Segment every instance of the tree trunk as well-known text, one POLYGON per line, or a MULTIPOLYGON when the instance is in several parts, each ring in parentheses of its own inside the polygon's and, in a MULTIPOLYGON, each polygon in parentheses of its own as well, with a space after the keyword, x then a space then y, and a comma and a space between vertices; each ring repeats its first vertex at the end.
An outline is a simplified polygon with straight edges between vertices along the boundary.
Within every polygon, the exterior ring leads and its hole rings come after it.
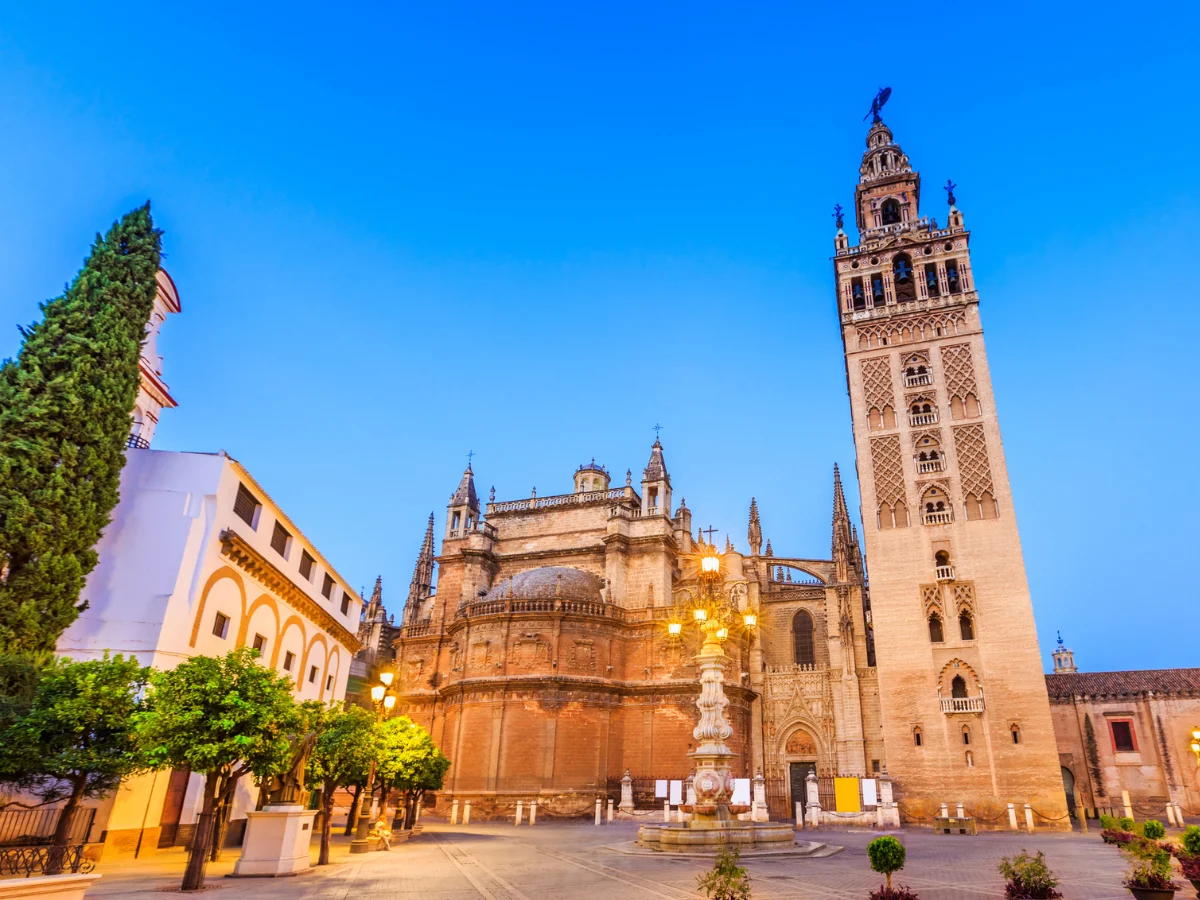
POLYGON ((217 862, 221 860, 223 845, 226 832, 229 810, 229 803, 223 791, 217 806, 213 822, 213 831, 208 858, 209 862, 217 862))
POLYGON ((357 813, 363 788, 363 785, 355 785, 352 803, 349 811, 344 833, 347 837, 353 835, 357 817, 357 813))
POLYGON ((61 809, 48 853, 45 874, 50 875, 60 874, 63 869, 73 814, 78 807, 86 787, 86 774, 78 774, 71 779, 72 790, 65 806, 61 809))
POLYGON ((199 814, 181 887, 183 891, 200 890, 204 885, 205 873, 210 842, 213 835, 220 777, 219 772, 209 772, 206 776, 201 812, 199 814))
POLYGON ((321 835, 319 856, 317 865, 329 865, 330 857, 331 822, 333 798, 337 785, 331 781, 326 781, 321 792, 321 804, 322 814, 321 835))

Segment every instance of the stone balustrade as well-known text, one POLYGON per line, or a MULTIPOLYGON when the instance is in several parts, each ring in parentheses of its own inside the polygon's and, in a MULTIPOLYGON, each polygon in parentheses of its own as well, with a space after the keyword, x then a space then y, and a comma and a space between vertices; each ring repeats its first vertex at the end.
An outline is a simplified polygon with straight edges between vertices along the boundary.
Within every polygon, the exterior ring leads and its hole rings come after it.
POLYGON ((401 637, 406 638, 421 637, 430 634, 433 629, 431 621, 427 619, 421 621, 402 626, 401 631, 401 637))
POLYGON ((918 374, 906 375, 904 381, 906 387, 910 387, 927 386, 932 384, 932 376, 928 373, 916 373, 918 374))
POLYGON ((936 580, 941 581, 953 581, 955 578, 955 571, 953 565, 944 565, 935 567, 936 580))
POLYGON ((950 524, 953 520, 953 514, 949 511, 939 511, 935 512, 925 512, 922 516, 923 523, 927 525, 933 525, 950 524))
POLYGON ((945 467, 943 458, 929 460, 917 460, 917 467, 918 474, 928 474, 943 471, 945 467))
POLYGON ((941 711, 945 714, 956 714, 960 713, 971 714, 976 714, 984 712, 984 697, 980 695, 976 697, 960 698, 944 698, 940 700, 941 711))
POLYGON ((487 504, 486 511, 488 515, 517 512, 532 511, 631 499, 640 503, 640 498, 631 486, 627 486, 603 491, 590 491, 504 501, 492 501, 487 504))
POLYGON ((936 411, 925 413, 909 413, 910 426, 916 427, 934 424, 938 423, 938 415, 936 411))
POLYGON ((622 622, 626 620, 625 609, 612 604, 586 600, 555 598, 531 599, 501 598, 473 602, 460 607, 457 611, 456 618, 476 618, 486 616, 506 615, 524 613, 559 613, 612 619, 622 622))

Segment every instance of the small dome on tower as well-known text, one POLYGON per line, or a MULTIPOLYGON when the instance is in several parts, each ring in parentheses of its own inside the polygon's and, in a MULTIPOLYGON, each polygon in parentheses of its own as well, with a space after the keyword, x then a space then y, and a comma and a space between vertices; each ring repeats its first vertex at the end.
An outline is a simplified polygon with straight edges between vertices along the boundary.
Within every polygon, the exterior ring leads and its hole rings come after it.
POLYGON ((580 493, 594 491, 606 491, 609 487, 610 478, 607 468, 598 464, 593 457, 589 464, 579 466, 574 475, 574 493, 580 493))

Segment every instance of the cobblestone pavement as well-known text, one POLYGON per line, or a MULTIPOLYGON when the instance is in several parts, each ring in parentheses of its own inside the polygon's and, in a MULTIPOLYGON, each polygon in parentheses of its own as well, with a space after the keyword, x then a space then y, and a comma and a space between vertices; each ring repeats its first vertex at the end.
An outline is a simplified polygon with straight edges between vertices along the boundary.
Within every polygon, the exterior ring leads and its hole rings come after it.
MULTIPOLYGON (((540 824, 534 828, 497 824, 457 826, 429 823, 420 838, 386 852, 350 857, 344 838, 336 843, 332 865, 293 878, 237 879, 222 877, 231 870, 237 851, 209 869, 208 892, 233 900, 309 900, 313 898, 380 900, 411 897, 415 900, 614 900, 621 897, 642 900, 695 900, 696 875, 708 866, 701 860, 626 855, 607 848, 636 838, 636 825, 540 824)), ((1062 879, 1065 900, 1099 900, 1131 897, 1120 884, 1124 866, 1116 849, 1103 844, 1097 834, 940 836, 916 830, 897 833, 908 849, 907 866, 894 878, 928 900, 1003 897, 1002 882, 994 867, 1001 856, 1024 849, 1045 851, 1049 863, 1062 879)), ((746 859, 755 897, 764 900, 864 899, 882 880, 869 869, 865 848, 873 833, 804 831, 803 837, 843 846, 845 851, 826 859, 746 859)), ((182 851, 169 851, 149 860, 102 863, 98 870, 105 875, 88 894, 89 900, 145 900, 178 885, 184 859, 182 851)), ((1190 888, 1177 895, 1182 900, 1191 896, 1190 888)))

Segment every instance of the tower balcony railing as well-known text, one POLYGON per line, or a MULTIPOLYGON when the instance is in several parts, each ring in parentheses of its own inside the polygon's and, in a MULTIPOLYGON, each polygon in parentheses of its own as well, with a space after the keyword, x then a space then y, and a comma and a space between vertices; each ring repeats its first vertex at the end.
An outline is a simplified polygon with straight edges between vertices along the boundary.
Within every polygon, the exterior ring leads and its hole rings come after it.
POLYGON ((910 387, 927 386, 932 384, 932 377, 929 372, 909 375, 905 375, 905 386, 910 387))
POLYGON ((401 626, 401 638, 412 638, 425 636, 430 634, 433 630, 433 626, 430 618, 401 626))
POLYGON ((917 468, 918 474, 926 474, 944 471, 945 467, 944 460, 940 458, 929 460, 917 460, 917 468))
POLYGON ((946 511, 924 512, 922 516, 923 523, 926 525, 938 525, 949 524, 953 522, 953 516, 952 512, 945 510, 946 511))
POLYGON ((539 598, 527 599, 503 597, 489 600, 480 600, 460 606, 456 612, 456 618, 472 618, 520 613, 560 613, 612 619, 623 622, 626 618, 624 608, 609 603, 587 600, 559 598, 539 598))
POLYGON ((640 503, 640 497, 630 485, 621 488, 599 491, 588 491, 540 497, 531 497, 518 500, 500 501, 490 501, 487 505, 486 514, 505 513, 549 509, 553 508, 630 499, 640 503))
POLYGON ((147 439, 135 433, 131 433, 127 438, 126 449, 149 449, 150 443, 147 439))
POLYGON ((936 424, 938 421, 938 414, 936 410, 929 412, 915 413, 909 412, 909 418, 910 426, 916 427, 936 424))
POLYGON ((940 699, 941 711, 945 714, 978 714, 984 712, 984 698, 982 694, 976 697, 959 698, 955 697, 940 699))
POLYGON ((483 520, 479 520, 470 523, 469 525, 461 525, 457 528, 451 527, 447 534, 447 538, 453 539, 464 538, 468 537, 474 534, 479 534, 494 540, 497 538, 497 532, 495 527, 489 523, 483 520))
POLYGON ((951 565, 942 565, 936 566, 935 570, 936 580, 940 582, 955 580, 955 568, 951 565))

